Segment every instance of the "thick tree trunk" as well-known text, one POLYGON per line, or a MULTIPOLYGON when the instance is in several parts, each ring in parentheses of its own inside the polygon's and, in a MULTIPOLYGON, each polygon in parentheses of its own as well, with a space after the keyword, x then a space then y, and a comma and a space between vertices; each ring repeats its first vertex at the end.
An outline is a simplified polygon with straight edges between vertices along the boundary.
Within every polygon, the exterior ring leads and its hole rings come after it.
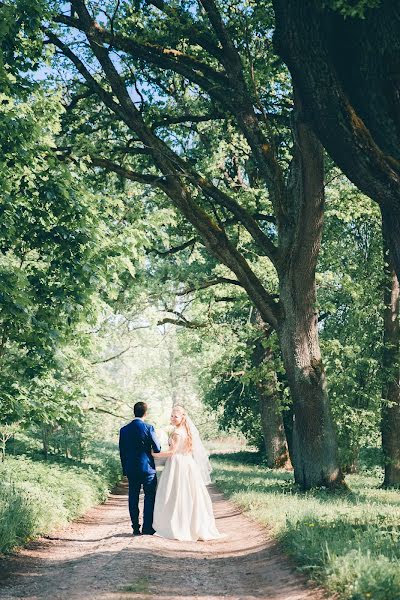
MULTIPOLYGON (((397 278, 400 279, 400 211, 394 211, 382 204, 381 211, 387 248, 390 249, 393 267, 397 275, 397 278)), ((400 202, 400 183, 399 185, 399 204, 400 202)))
POLYGON ((385 473, 383 487, 400 487, 400 337, 399 304, 400 291, 399 286, 399 281, 394 270, 393 263, 387 249, 384 257, 385 263, 385 277, 384 300, 385 305, 384 316, 383 384, 382 395, 381 427, 382 431, 382 443, 384 458, 384 465, 385 473))
POLYGON ((302 101, 308 121, 330 155, 345 174, 359 189, 381 205, 384 220, 388 223, 388 242, 398 277, 400 277, 400 105, 398 66, 400 59, 400 12, 398 3, 391 0, 381 0, 378 7, 366 10, 365 18, 346 18, 322 5, 319 0, 273 0, 276 22, 274 40, 277 50, 288 66, 302 101))
MULTIPOLYGON (((284 426, 283 422, 281 401, 278 386, 277 375, 275 369, 273 352, 270 347, 264 347, 261 337, 255 344, 253 355, 253 360, 256 367, 264 365, 268 368, 268 374, 261 377, 257 384, 257 391, 259 400, 261 423, 268 468, 282 468, 290 464, 284 426)), ((257 311, 253 312, 257 313, 255 321, 268 337, 271 333, 271 329, 266 329, 265 324, 263 324, 257 311)))
POLYGON ((269 468, 277 468, 288 467, 290 463, 287 444, 285 434, 279 396, 276 387, 271 383, 260 385, 258 393, 259 395, 261 422, 267 461, 266 463, 269 468))
POLYGON ((281 286, 281 297, 286 316, 280 330, 281 350, 293 401, 294 412, 292 461, 294 466, 295 480, 304 490, 317 486, 337 487, 343 484, 343 476, 339 465, 336 436, 330 411, 326 386, 325 374, 320 351, 315 310, 315 289, 311 288, 308 294, 302 287, 299 278, 289 279, 281 286))
POLYGON ((293 466, 294 462, 293 441, 294 416, 293 405, 292 402, 282 414, 285 433, 291 465, 293 466))
POLYGON ((293 461, 296 482, 304 489, 319 486, 336 487, 343 484, 343 477, 339 464, 337 442, 327 395, 325 375, 321 357, 317 326, 315 272, 321 242, 324 204, 324 176, 322 147, 304 121, 298 96, 295 92, 296 110, 294 114, 294 156, 288 189, 291 211, 284 231, 280 232, 285 259, 280 270, 280 299, 284 314, 278 329, 283 360, 292 396, 294 412, 293 443, 293 461))

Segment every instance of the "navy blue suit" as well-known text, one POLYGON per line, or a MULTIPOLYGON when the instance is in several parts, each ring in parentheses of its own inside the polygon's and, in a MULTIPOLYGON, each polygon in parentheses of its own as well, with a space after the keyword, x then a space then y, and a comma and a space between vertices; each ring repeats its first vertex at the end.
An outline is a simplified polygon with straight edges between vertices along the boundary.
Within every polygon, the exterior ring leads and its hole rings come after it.
POLYGON ((142 485, 145 495, 142 533, 151 533, 153 530, 152 526, 157 479, 155 465, 151 452, 152 450, 157 453, 162 450, 152 425, 147 424, 141 419, 137 418, 120 429, 119 446, 123 474, 128 477, 129 485, 129 509, 133 530, 139 531, 139 497, 142 485))

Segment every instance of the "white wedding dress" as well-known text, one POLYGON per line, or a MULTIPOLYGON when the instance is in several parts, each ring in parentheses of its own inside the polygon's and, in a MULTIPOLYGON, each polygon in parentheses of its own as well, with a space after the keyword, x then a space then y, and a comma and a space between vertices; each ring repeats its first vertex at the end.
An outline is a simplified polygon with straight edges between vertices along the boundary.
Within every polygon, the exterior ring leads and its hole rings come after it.
POLYGON ((188 453, 186 449, 187 434, 182 430, 174 432, 178 436, 174 454, 167 459, 157 489, 154 512, 153 527, 158 535, 165 538, 187 541, 210 540, 222 537, 216 527, 211 500, 200 470, 193 457, 192 452, 188 453))

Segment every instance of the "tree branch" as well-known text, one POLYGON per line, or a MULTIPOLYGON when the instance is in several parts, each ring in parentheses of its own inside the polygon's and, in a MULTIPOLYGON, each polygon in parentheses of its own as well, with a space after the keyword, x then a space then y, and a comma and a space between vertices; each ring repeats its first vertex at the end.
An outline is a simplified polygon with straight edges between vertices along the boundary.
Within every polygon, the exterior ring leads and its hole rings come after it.
POLYGON ((92 165, 100 167, 108 171, 113 172, 127 179, 145 184, 149 184, 155 187, 162 189, 165 182, 165 177, 136 172, 115 163, 111 160, 96 156, 91 155, 90 157, 92 165))
MULTIPOLYGON (((229 86, 229 80, 223 72, 214 69, 205 63, 192 56, 178 50, 170 48, 166 48, 153 43, 141 43, 137 42, 132 38, 119 33, 112 33, 95 22, 96 31, 99 41, 109 43, 113 48, 121 50, 135 58, 146 59, 163 68, 171 69, 179 73, 203 87, 211 87, 217 84, 223 89, 229 86)), ((63 15, 58 15, 54 20, 73 27, 83 32, 87 33, 87 16, 92 20, 90 15, 80 0, 74 0, 70 3, 75 6, 79 15, 79 19, 66 17, 63 15)))
POLYGON ((242 76, 242 65, 239 53, 238 52, 226 30, 220 13, 214 1, 215 0, 199 0, 206 12, 215 33, 224 51, 221 56, 221 60, 228 72, 231 72, 231 77, 242 76))
POLYGON ((48 28, 43 28, 50 42, 61 50, 64 55, 72 62, 78 71, 86 81, 94 92, 98 95, 105 105, 111 109, 114 113, 118 115, 126 122, 126 116, 122 110, 121 106, 115 102, 111 94, 104 89, 96 80, 89 71, 81 60, 71 51, 69 47, 65 44, 52 32, 48 28))
MULTIPOLYGON (((244 257, 229 240, 224 230, 195 202, 181 177, 186 175, 185 170, 181 167, 185 164, 170 147, 151 132, 144 122, 142 116, 133 103, 126 88, 125 84, 112 62, 106 49, 102 44, 99 28, 88 12, 83 0, 72 0, 72 4, 78 15, 94 55, 99 62, 110 86, 119 103, 115 102, 105 90, 94 81, 92 76, 85 69, 85 75, 89 78, 93 86, 98 88, 101 99, 116 112, 145 145, 151 149, 155 164, 166 177, 166 182, 162 188, 181 212, 200 234, 208 251, 233 271, 259 310, 263 319, 277 328, 280 308, 267 291, 244 257)), ((63 44, 64 50, 78 67, 82 69, 81 61, 63 44)), ((235 202, 240 211, 245 211, 235 202)), ((253 220, 254 225, 258 228, 257 222, 253 220)), ((212 189, 211 183, 207 188, 212 189)))
POLYGON ((127 348, 121 351, 116 354, 105 359, 103 359, 91 362, 91 365, 95 365, 100 364, 107 363, 118 358, 127 352, 131 349, 134 349, 140 346, 131 347, 130 344, 127 348))
POLYGON ((181 251, 189 247, 191 247, 195 245, 198 240, 196 239, 198 238, 193 238, 181 244, 164 251, 161 251, 154 248, 148 249, 147 252, 148 254, 151 253, 157 254, 159 256, 167 256, 181 251))
POLYGON ((148 0, 148 3, 156 7, 171 19, 172 22, 176 22, 178 15, 179 21, 185 24, 185 34, 187 35, 189 42, 192 42, 200 46, 207 51, 221 62, 221 50, 215 43, 211 36, 205 31, 200 29, 199 25, 195 23, 188 13, 182 10, 180 10, 177 16, 177 6, 172 7, 163 0, 148 0))
POLYGON ((72 111, 78 103, 81 100, 89 97, 93 94, 93 90, 89 89, 81 93, 74 95, 69 103, 64 105, 66 112, 72 111))
MULTIPOLYGON (((98 407, 91 407, 87 410, 101 413, 108 414, 117 418, 121 419, 125 419, 125 417, 121 415, 115 413, 106 409, 105 409, 98 407)), ((107 400, 112 397, 110 397, 101 395, 102 394, 96 394, 98 397, 104 400, 107 400)))
POLYGON ((229 284, 238 286, 242 287, 242 284, 237 280, 224 277, 219 277, 193 286, 188 288, 181 292, 177 292, 176 296, 183 296, 191 293, 195 291, 208 288, 216 285, 225 284, 229 284))
POLYGON ((166 317, 161 320, 157 322, 157 325, 172 324, 177 326, 181 326, 190 329, 197 329, 202 328, 209 327, 209 323, 189 322, 191 321, 169 318, 171 317, 166 317))
POLYGON ((174 116, 169 116, 167 115, 154 120, 151 126, 152 131, 153 130, 159 127, 188 122, 195 123, 206 122, 211 120, 220 119, 224 119, 225 115, 220 114, 216 113, 208 113, 210 114, 200 115, 186 114, 174 116))

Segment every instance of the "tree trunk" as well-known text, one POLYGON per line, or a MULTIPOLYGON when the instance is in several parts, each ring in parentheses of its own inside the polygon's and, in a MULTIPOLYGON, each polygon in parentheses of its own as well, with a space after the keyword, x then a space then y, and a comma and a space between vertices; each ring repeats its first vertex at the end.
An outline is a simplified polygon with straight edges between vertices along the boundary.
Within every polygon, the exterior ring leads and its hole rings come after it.
POLYGON ((288 449, 282 415, 282 405, 279 394, 278 387, 278 381, 275 366, 275 359, 271 347, 262 343, 269 338, 272 332, 272 328, 267 325, 262 321, 261 316, 257 309, 254 309, 251 314, 251 320, 259 329, 262 334, 256 341, 253 352, 253 365, 258 368, 264 366, 263 372, 261 373, 256 385, 260 408, 261 426, 263 434, 265 451, 267 459, 267 466, 271 469, 278 469, 285 466, 290 462, 289 459, 288 449))
POLYGON ((384 302, 385 306, 384 313, 384 338, 383 361, 383 381, 381 419, 382 441, 385 473, 383 487, 400 487, 400 334, 399 311, 399 299, 400 293, 399 282, 394 269, 392 260, 386 245, 386 233, 384 229, 384 250, 385 272, 384 302))
MULTIPOLYGON (((273 351, 269 346, 265 347, 262 343, 264 336, 256 341, 253 356, 253 360, 256 367, 264 365, 269 367, 268 374, 263 372, 262 376, 257 383, 257 391, 259 400, 261 423, 267 460, 267 466, 270 468, 280 468, 290 465, 289 457, 282 414, 282 409, 280 397, 278 389, 278 384, 274 361, 273 351)), ((271 329, 266 329, 265 324, 262 322, 258 311, 253 311, 256 315, 255 320, 268 338, 271 333, 271 329)))
POLYGON ((303 103, 308 121, 331 157, 344 173, 361 191, 380 204, 384 220, 388 224, 387 238, 398 277, 400 277, 400 104, 398 67, 400 58, 400 14, 397 1, 381 0, 378 7, 366 10, 364 18, 345 18, 317 0, 273 0, 276 23, 274 42, 278 52, 286 62, 303 103))
POLYGON ((305 490, 317 486, 336 487, 343 484, 343 476, 339 464, 337 442, 328 400, 325 375, 320 352, 316 306, 315 272, 322 236, 324 201, 324 176, 322 147, 304 121, 300 103, 295 89, 294 138, 294 155, 288 191, 290 199, 289 205, 291 212, 288 216, 285 230, 280 233, 285 258, 280 273, 280 297, 283 313, 278 330, 283 360, 293 401, 294 416, 293 433, 293 463, 296 482, 305 490))
POLYGON ((3 462, 5 461, 6 451, 6 439, 5 435, 2 435, 1 438, 0 442, 1 446, 1 462, 3 462))
POLYGON ((286 440, 287 442, 289 456, 291 463, 291 467, 294 463, 293 440, 294 416, 293 404, 292 402, 282 414, 286 440))
POLYGON ((267 463, 268 468, 280 468, 289 466, 289 457, 283 422, 282 413, 279 396, 273 382, 265 384, 259 386, 258 396, 259 394, 261 422, 266 453, 267 463))
POLYGON ((280 338, 284 364, 289 383, 293 401, 294 413, 293 442, 293 456, 295 480, 304 490, 317 486, 335 487, 343 484, 343 476, 338 462, 337 442, 328 401, 325 376, 320 351, 315 310, 315 286, 307 296, 301 288, 301 284, 296 277, 295 280, 285 282, 281 289, 281 298, 287 315, 280 330, 280 338))
POLYGON ((49 450, 48 439, 49 435, 48 426, 44 425, 42 427, 42 445, 44 458, 47 462, 49 450))
MULTIPOLYGON (((386 246, 390 251, 393 268, 397 275, 397 279, 400 279, 400 211, 394 211, 382 204, 381 209, 382 219, 385 232, 386 246)), ((399 205, 400 203, 400 183, 399 185, 399 205)))

